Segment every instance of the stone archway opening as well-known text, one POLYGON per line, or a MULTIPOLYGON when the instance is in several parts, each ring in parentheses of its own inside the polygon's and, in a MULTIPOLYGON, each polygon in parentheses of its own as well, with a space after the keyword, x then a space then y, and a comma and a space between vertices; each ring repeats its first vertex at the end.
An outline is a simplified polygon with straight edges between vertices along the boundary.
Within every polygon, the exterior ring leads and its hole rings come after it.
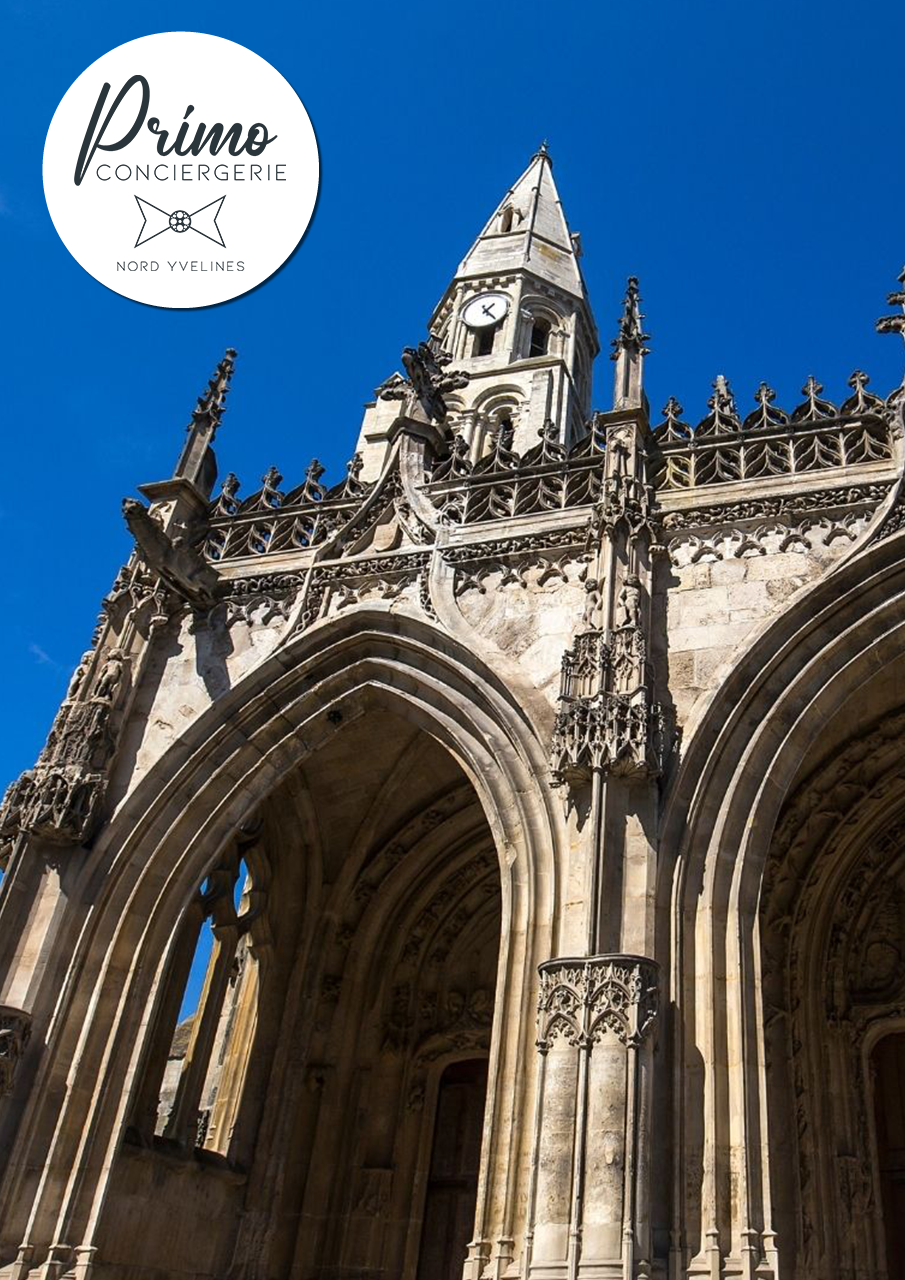
POLYGON ((792 1276, 905 1277, 905 1090, 902 1085, 905 1056, 905 777, 901 745, 902 711, 881 718, 859 735, 842 739, 790 796, 777 827, 761 891, 760 920, 769 1137, 773 1175, 772 1198, 781 1254, 792 1276))
POLYGON ((491 831, 474 787, 448 749, 400 714, 360 704, 350 716, 334 715, 333 734, 271 793, 201 883, 173 937, 156 1002, 156 1024, 101 1234, 100 1251, 114 1264, 125 1264, 129 1251, 126 1204, 143 1201, 155 1275, 185 1270, 187 1252, 196 1275, 249 1277, 261 1274, 419 1279, 439 1256, 450 1280, 461 1274, 481 1213, 480 1188, 488 1144, 485 1106, 503 915, 499 862, 491 831), (213 934, 211 956, 191 1028, 174 1020, 205 911, 213 934), (219 1230, 203 1226, 213 1204, 219 1230))

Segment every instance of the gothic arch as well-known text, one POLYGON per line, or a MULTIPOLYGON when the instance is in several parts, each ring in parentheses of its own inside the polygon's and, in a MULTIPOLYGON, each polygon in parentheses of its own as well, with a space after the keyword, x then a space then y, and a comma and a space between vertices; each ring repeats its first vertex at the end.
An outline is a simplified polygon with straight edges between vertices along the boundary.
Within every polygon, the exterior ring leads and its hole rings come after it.
POLYGON ((522 327, 519 348, 523 357, 528 357, 532 328, 536 321, 541 321, 549 327, 549 338, 548 355, 562 355, 564 351, 569 329, 570 319, 562 307, 545 295, 526 293, 521 300, 522 327))
POLYGON ((891 1030, 901 1030, 905 998, 902 883, 905 876, 905 709, 885 716, 829 758, 799 786, 783 810, 764 875, 759 913, 762 943, 767 1112, 770 1145, 776 1156, 776 1211, 786 1264, 794 1259, 804 1276, 829 1274, 837 1268, 845 1274, 885 1274, 869 1058, 874 1044, 891 1030))
MULTIPOLYGON (((174 922, 193 889, 233 833, 291 770, 340 731, 327 713, 337 711, 346 725, 379 706, 392 709, 441 743, 461 767, 480 800, 499 860, 503 918, 497 1003, 498 1025, 510 1028, 493 1052, 508 1059, 507 1078, 516 1082, 499 1101, 494 1141, 506 1145, 531 1128, 525 1117, 534 1060, 533 1037, 515 1011, 531 1003, 538 963, 556 949, 550 934, 557 896, 556 853, 563 832, 545 791, 535 780, 546 768, 543 744, 529 714, 502 681, 455 641, 416 620, 375 606, 312 628, 266 659, 183 734, 122 804, 90 855, 70 895, 83 903, 71 979, 43 1027, 46 1042, 31 1105, 19 1130, 20 1166, 68 1171, 26 1188, 20 1179, 8 1192, 7 1212, 33 1252, 63 1241, 87 1260, 104 1205, 108 1173, 127 1113, 130 1086, 140 1065, 143 1016, 174 922), (56 1120, 54 1099, 66 1093, 61 1115, 56 1120)), ((494 1189, 496 1238, 512 1236, 516 1212, 515 1185, 494 1189)), ((512 1184, 519 1160, 498 1162, 512 1184)))
POLYGON ((491 419, 496 417, 502 409, 518 410, 525 400, 525 389, 515 384, 496 383, 493 387, 482 393, 475 399, 474 409, 491 419))
POLYGON ((769 1119, 763 1043, 764 1011, 760 993, 763 965, 758 914, 764 871, 781 811, 798 779, 816 764, 820 752, 858 729, 860 717, 893 710, 890 670, 905 658, 905 565, 902 538, 890 538, 849 558, 761 631, 695 721, 684 759, 668 794, 662 827, 658 950, 669 959, 668 994, 674 1005, 672 1136, 673 1152, 672 1233, 675 1264, 721 1265, 730 1258, 753 1268, 762 1257, 775 1273, 789 1255, 789 1243, 776 1238, 774 1177, 767 1139, 769 1119))

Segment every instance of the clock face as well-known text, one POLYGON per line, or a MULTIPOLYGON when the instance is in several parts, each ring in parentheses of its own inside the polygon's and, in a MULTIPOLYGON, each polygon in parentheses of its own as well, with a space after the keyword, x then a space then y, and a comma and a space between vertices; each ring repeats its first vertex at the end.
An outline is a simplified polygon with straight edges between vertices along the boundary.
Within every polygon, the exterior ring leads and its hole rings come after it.
POLYGON ((473 329, 483 328, 499 323, 507 314, 509 306, 509 300, 506 295, 495 293, 488 293, 480 295, 469 302, 462 313, 462 317, 466 325, 473 329))

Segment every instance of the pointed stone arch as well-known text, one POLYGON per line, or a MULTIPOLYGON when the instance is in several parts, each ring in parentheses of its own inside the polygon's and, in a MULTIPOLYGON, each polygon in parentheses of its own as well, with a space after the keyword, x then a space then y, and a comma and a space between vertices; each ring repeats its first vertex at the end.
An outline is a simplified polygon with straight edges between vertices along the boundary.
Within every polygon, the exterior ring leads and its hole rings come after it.
POLYGON ((695 719, 681 766, 670 788, 663 820, 659 890, 658 951, 670 960, 666 980, 678 1035, 671 1047, 672 1099, 660 1117, 672 1149, 672 1185, 659 1189, 671 1208, 673 1266, 722 1267, 732 1259, 749 1275, 758 1264, 776 1270, 794 1261, 795 1243, 778 1238, 775 1220, 777 1157, 767 1140, 770 1107, 764 1054, 763 951, 758 908, 777 824, 798 780, 812 769, 824 750, 837 750, 869 719, 896 710, 889 673, 905 662, 905 567, 903 539, 892 538, 850 557, 760 632, 695 719))
MULTIPOLYGON (((547 769, 543 742, 531 715, 501 679, 455 641, 413 618, 375 608, 331 621, 299 636, 265 660, 188 729, 124 800, 68 891, 79 904, 78 922, 70 925, 74 962, 54 1010, 41 1011, 46 1042, 31 1103, 17 1135, 20 1169, 42 1167, 47 1171, 36 1185, 15 1181, 2 1212, 10 1215, 32 1263, 59 1245, 59 1256, 90 1262, 135 1079, 141 1068, 146 1009, 175 920, 215 857, 256 807, 293 769, 349 723, 383 705, 424 730, 451 754, 475 790, 496 848, 502 895, 502 936, 495 1025, 507 1028, 493 1052, 506 1058, 507 1088, 498 1100, 494 1142, 509 1144, 525 1140, 534 1059, 533 1024, 518 1012, 533 1007, 537 965, 556 949, 551 933, 561 888, 557 880, 557 850, 563 840, 562 822, 537 779, 547 769), (66 1095, 57 1117, 55 1098, 66 1095)), ((492 1190, 492 1248, 511 1251, 517 1223, 517 1180, 524 1161, 513 1155, 496 1162, 506 1181, 492 1190)))

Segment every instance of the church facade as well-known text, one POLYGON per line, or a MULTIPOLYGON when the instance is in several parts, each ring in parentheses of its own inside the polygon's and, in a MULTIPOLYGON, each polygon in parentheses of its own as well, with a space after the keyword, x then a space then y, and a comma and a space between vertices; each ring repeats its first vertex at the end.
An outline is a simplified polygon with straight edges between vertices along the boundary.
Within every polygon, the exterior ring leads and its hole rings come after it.
MULTIPOLYGON (((810 376, 799 404, 784 410, 764 382, 745 411, 720 375, 702 421, 690 425, 676 400, 652 417, 644 390, 645 340, 637 281, 630 279, 613 343, 613 404, 592 413, 590 372, 601 343, 547 153, 542 147, 483 228, 430 319, 429 335, 374 394, 345 476, 327 483, 317 461, 291 485, 272 467, 246 496, 233 474, 218 482, 214 450, 236 357, 228 350, 195 408, 175 474, 123 503, 136 548, 115 581, 38 761, 6 790, 0 823, 0 1265, 1 1280, 755 1280, 877 1280, 905 1275, 905 532, 903 388, 879 396, 859 370, 838 406, 810 376), (200 997, 185 1007, 198 957, 209 956, 200 997)), ((902 333, 905 314, 879 324, 902 333)))

